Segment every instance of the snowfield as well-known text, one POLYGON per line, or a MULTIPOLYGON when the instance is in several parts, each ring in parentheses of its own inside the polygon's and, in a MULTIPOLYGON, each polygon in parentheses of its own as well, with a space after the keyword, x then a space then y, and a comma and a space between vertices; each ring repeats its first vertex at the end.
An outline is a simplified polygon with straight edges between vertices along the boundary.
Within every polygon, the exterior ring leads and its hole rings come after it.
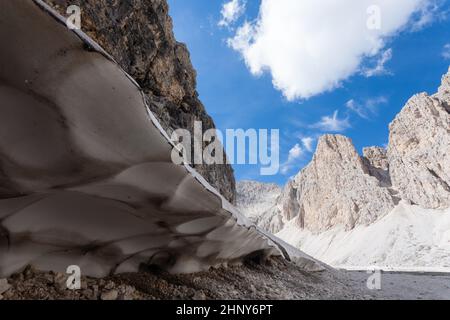
POLYGON ((339 226, 320 234, 313 234, 309 231, 301 229, 295 224, 295 220, 289 222, 277 236, 308 254, 334 267, 352 270, 364 270, 376 268, 385 270, 406 271, 441 272, 450 272, 450 209, 442 210, 428 210, 402 202, 397 207, 385 216, 369 226, 359 226, 349 232, 339 226))

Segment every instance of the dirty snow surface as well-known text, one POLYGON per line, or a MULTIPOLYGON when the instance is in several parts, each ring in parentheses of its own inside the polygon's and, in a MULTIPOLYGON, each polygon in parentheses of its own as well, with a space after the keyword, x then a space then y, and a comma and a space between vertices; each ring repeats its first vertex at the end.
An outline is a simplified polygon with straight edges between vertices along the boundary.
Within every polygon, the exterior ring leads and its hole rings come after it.
POLYGON ((0 1, 0 42, 9 44, 0 49, 0 61, 9 61, 0 68, 0 98, 2 102, 0 111, 0 277, 8 276, 30 264, 43 270, 64 271, 71 265, 78 265, 86 276, 103 277, 109 274, 138 271, 142 263, 154 265, 173 273, 187 273, 201 271, 226 263, 237 263, 248 255, 263 255, 280 254, 270 235, 262 234, 196 172, 190 166, 173 164, 171 155, 174 146, 148 107, 141 88, 96 44, 79 30, 71 31, 62 24, 63 19, 41 1, 0 1))

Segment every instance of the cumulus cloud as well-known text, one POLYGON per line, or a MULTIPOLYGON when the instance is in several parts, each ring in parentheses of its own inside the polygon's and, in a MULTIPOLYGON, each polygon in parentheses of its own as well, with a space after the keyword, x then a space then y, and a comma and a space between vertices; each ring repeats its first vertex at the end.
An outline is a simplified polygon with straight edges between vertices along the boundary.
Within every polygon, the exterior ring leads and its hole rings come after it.
POLYGON ((245 11, 245 2, 244 2, 240 0, 231 0, 231 1, 224 3, 221 10, 221 15, 222 17, 218 24, 219 26, 223 27, 227 27, 234 23, 235 22, 242 16, 245 11))
POLYGON ((260 75, 265 72, 270 72, 275 87, 282 92, 288 100, 306 99, 340 86, 343 80, 360 71, 363 63, 369 57, 375 57, 385 50, 385 63, 392 52, 385 49, 387 40, 422 17, 422 12, 430 13, 423 8, 433 0, 324 0, 318 5, 316 0, 262 0, 258 17, 255 21, 244 23, 228 41, 229 46, 241 53, 251 73, 255 75, 260 75), (373 19, 378 20, 373 24, 373 19))
POLYGON ((446 60, 450 60, 450 43, 448 44, 446 44, 443 49, 442 55, 446 60))
POLYGON ((353 99, 346 102, 346 107, 351 111, 355 113, 362 118, 366 119, 370 119, 372 117, 377 115, 378 108, 379 106, 388 102, 387 98, 383 96, 377 97, 368 99, 363 102, 359 102, 353 99))
POLYGON ((308 152, 312 152, 313 150, 313 144, 315 140, 314 138, 310 137, 304 137, 302 138, 301 139, 302 143, 304 147, 308 152))
POLYGON ((362 74, 366 77, 370 77, 377 76, 385 74, 390 74, 390 73, 386 68, 385 66, 387 62, 389 62, 392 58, 393 54, 392 53, 392 49, 390 48, 381 53, 381 54, 377 61, 375 66, 371 68, 363 68, 362 74))
POLYGON ((322 117, 321 121, 311 126, 313 128, 319 129, 326 132, 341 132, 351 127, 348 118, 339 119, 338 109, 333 114, 332 116, 326 116, 322 117))

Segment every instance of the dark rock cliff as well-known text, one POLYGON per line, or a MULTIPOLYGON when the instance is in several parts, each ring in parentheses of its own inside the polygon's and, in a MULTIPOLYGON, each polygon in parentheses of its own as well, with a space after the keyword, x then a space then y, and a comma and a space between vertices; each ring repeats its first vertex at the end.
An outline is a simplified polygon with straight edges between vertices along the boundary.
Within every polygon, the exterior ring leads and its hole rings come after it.
MULTIPOLYGON (((69 5, 78 5, 81 9, 81 29, 102 46, 121 66, 128 73, 136 80, 146 93, 149 106, 164 128, 170 135, 173 130, 180 128, 188 129, 193 132, 194 121, 202 121, 204 131, 216 127, 199 99, 196 89, 196 73, 191 63, 189 53, 185 45, 176 41, 173 32, 172 20, 168 13, 169 9, 166 0, 44 0, 58 10, 62 15, 67 16, 66 10, 69 5)), ((235 199, 235 181, 232 167, 228 165, 195 165, 194 168, 226 198, 233 203, 235 199)))

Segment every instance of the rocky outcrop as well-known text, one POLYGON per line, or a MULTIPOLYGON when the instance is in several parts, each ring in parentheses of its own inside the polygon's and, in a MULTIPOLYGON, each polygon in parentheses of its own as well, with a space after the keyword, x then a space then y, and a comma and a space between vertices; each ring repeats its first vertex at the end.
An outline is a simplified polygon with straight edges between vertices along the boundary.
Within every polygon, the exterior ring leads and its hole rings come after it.
MULTIPOLYGON (((173 130, 181 128, 187 129, 193 132, 194 121, 202 121, 204 131, 216 127, 199 99, 196 89, 196 73, 191 64, 189 53, 185 45, 176 41, 173 33, 172 21, 168 13, 169 9, 166 0, 134 0, 130 1, 88 0, 44 0, 65 16, 67 7, 71 5, 77 5, 82 9, 81 24, 82 30, 103 47, 118 63, 121 67, 137 81, 147 95, 148 104, 164 128, 170 135, 173 130)), ((235 180, 231 165, 195 165, 194 168, 229 201, 235 202, 235 180)))
POLYGON ((450 206, 450 111, 449 107, 450 97, 450 72, 443 79, 441 87, 436 95, 430 96, 425 93, 418 94, 411 98, 400 113, 390 125, 390 138, 388 154, 392 184, 399 192, 402 198, 422 207, 431 209, 446 208, 450 206))
POLYGON ((448 112, 450 112, 450 69, 449 67, 449 72, 445 75, 443 76, 441 84, 436 95, 436 96, 441 102, 448 112))
POLYGON ((369 174, 373 176, 379 180, 381 185, 389 188, 392 184, 389 173, 389 164, 387 156, 387 150, 383 148, 379 147, 369 147, 363 149, 363 161, 365 161, 369 174))
POLYGON ((287 220, 297 219, 299 227, 308 229, 312 231, 319 232, 341 224, 350 229, 359 224, 370 224, 395 206, 389 190, 381 185, 379 180, 369 174, 369 168, 356 151, 350 139, 339 135, 325 135, 319 140, 318 147, 311 163, 294 178, 287 186, 281 199, 282 215, 287 220))
POLYGON ((389 169, 389 163, 387 157, 387 150, 383 148, 379 147, 368 147, 363 149, 363 155, 366 160, 367 160, 369 165, 374 168, 386 171, 390 170, 389 169))
POLYGON ((264 230, 266 230, 274 234, 280 231, 284 225, 283 219, 279 212, 278 208, 276 204, 278 199, 282 193, 282 189, 278 185, 271 183, 264 183, 253 181, 239 181, 237 184, 237 200, 236 204, 239 210, 252 222, 264 230))
POLYGON ((236 205, 243 214, 253 222, 260 217, 261 213, 271 209, 281 193, 281 187, 272 183, 264 183, 253 181, 245 181, 247 180, 237 182, 237 198, 236 205))

